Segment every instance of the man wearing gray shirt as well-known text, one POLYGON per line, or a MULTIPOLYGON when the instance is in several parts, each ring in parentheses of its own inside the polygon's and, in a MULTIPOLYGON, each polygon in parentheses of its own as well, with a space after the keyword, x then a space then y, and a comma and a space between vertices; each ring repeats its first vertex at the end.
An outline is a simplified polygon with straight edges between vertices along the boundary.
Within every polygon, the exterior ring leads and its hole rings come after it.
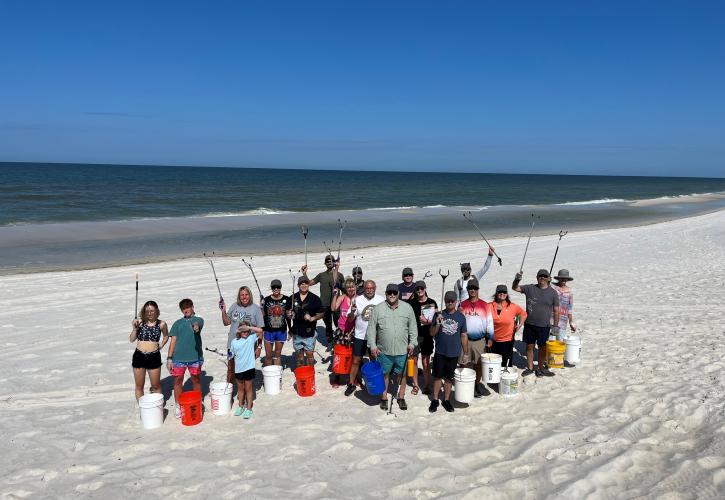
POLYGON ((407 357, 412 355, 417 344, 417 337, 418 333, 415 315, 412 307, 405 302, 399 300, 399 289, 397 284, 388 284, 385 293, 386 300, 374 307, 368 325, 366 335, 371 354, 379 362, 383 369, 385 384, 385 390, 381 396, 380 409, 388 410, 387 392, 390 375, 396 376, 396 381, 399 385, 398 398, 398 403, 401 410, 407 410, 407 405, 404 398, 406 384, 402 382, 407 357))
POLYGON ((554 325, 558 325, 559 319, 559 301, 558 294, 549 284, 550 279, 548 270, 540 269, 537 273, 537 284, 518 285, 523 275, 517 273, 512 284, 512 289, 526 295, 526 308, 527 316, 524 326, 523 339, 527 346, 527 369, 522 372, 522 376, 527 376, 534 372, 537 377, 554 375, 546 365, 546 343, 550 333, 558 334, 558 326, 550 327, 552 316, 554 325), (534 344, 538 345, 538 366, 535 372, 533 366, 534 344))

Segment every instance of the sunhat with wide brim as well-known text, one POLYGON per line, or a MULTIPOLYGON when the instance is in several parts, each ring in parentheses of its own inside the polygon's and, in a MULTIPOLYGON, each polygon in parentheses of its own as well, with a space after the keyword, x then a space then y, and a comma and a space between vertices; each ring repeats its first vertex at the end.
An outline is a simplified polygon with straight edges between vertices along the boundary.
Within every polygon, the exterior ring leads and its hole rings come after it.
POLYGON ((573 281, 573 277, 570 276, 569 270, 565 269, 560 269, 557 274, 554 278, 559 281, 565 280, 569 281, 573 281))

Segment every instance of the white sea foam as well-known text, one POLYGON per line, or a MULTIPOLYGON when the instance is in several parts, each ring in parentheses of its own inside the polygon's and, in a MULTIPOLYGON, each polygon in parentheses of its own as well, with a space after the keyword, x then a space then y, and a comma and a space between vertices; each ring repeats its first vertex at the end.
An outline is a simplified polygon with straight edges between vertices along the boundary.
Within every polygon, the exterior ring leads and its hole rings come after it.
POLYGON ((608 204, 609 203, 620 203, 628 200, 622 199, 615 199, 603 198, 605 199, 590 200, 586 201, 568 202, 556 204, 557 206, 580 205, 608 204))
POLYGON ((399 210, 403 210, 419 208, 418 206, 400 206, 396 207, 379 207, 369 208, 365 210, 376 211, 399 210))
POLYGON ((295 213, 290 211, 270 209, 265 207, 259 207, 259 208, 252 210, 240 212, 216 212, 205 214, 201 217, 231 217, 238 216, 261 215, 269 215, 284 214, 295 213))

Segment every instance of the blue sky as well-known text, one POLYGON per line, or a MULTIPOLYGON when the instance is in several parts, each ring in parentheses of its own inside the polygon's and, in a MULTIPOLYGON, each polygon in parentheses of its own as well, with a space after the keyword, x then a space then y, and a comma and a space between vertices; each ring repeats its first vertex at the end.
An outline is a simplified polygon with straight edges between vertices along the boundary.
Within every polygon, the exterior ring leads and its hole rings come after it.
POLYGON ((228 166, 603 174, 724 176, 725 140, 725 8, 723 2, 462 2, 80 2, 37 2, 3 1, 0 24, 0 161, 27 161, 228 166))

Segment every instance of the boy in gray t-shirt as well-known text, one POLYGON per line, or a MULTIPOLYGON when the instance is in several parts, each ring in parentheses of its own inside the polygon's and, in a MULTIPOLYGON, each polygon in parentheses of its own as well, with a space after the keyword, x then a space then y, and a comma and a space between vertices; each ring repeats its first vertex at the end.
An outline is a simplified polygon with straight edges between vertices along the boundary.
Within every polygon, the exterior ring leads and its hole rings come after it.
MULTIPOLYGON (((534 373, 538 376, 555 376, 546 365, 546 343, 550 333, 558 334, 550 328, 552 315, 554 319, 554 324, 558 325, 559 315, 559 300, 557 292, 549 285, 550 278, 547 269, 540 269, 537 273, 537 284, 518 285, 523 275, 517 273, 512 284, 512 290, 525 294, 527 318, 524 325, 523 339, 527 346, 527 369, 522 372, 523 377, 534 373), (533 364, 534 344, 538 345, 538 366, 535 372, 533 364)), ((558 326, 552 328, 558 330, 558 326)))

